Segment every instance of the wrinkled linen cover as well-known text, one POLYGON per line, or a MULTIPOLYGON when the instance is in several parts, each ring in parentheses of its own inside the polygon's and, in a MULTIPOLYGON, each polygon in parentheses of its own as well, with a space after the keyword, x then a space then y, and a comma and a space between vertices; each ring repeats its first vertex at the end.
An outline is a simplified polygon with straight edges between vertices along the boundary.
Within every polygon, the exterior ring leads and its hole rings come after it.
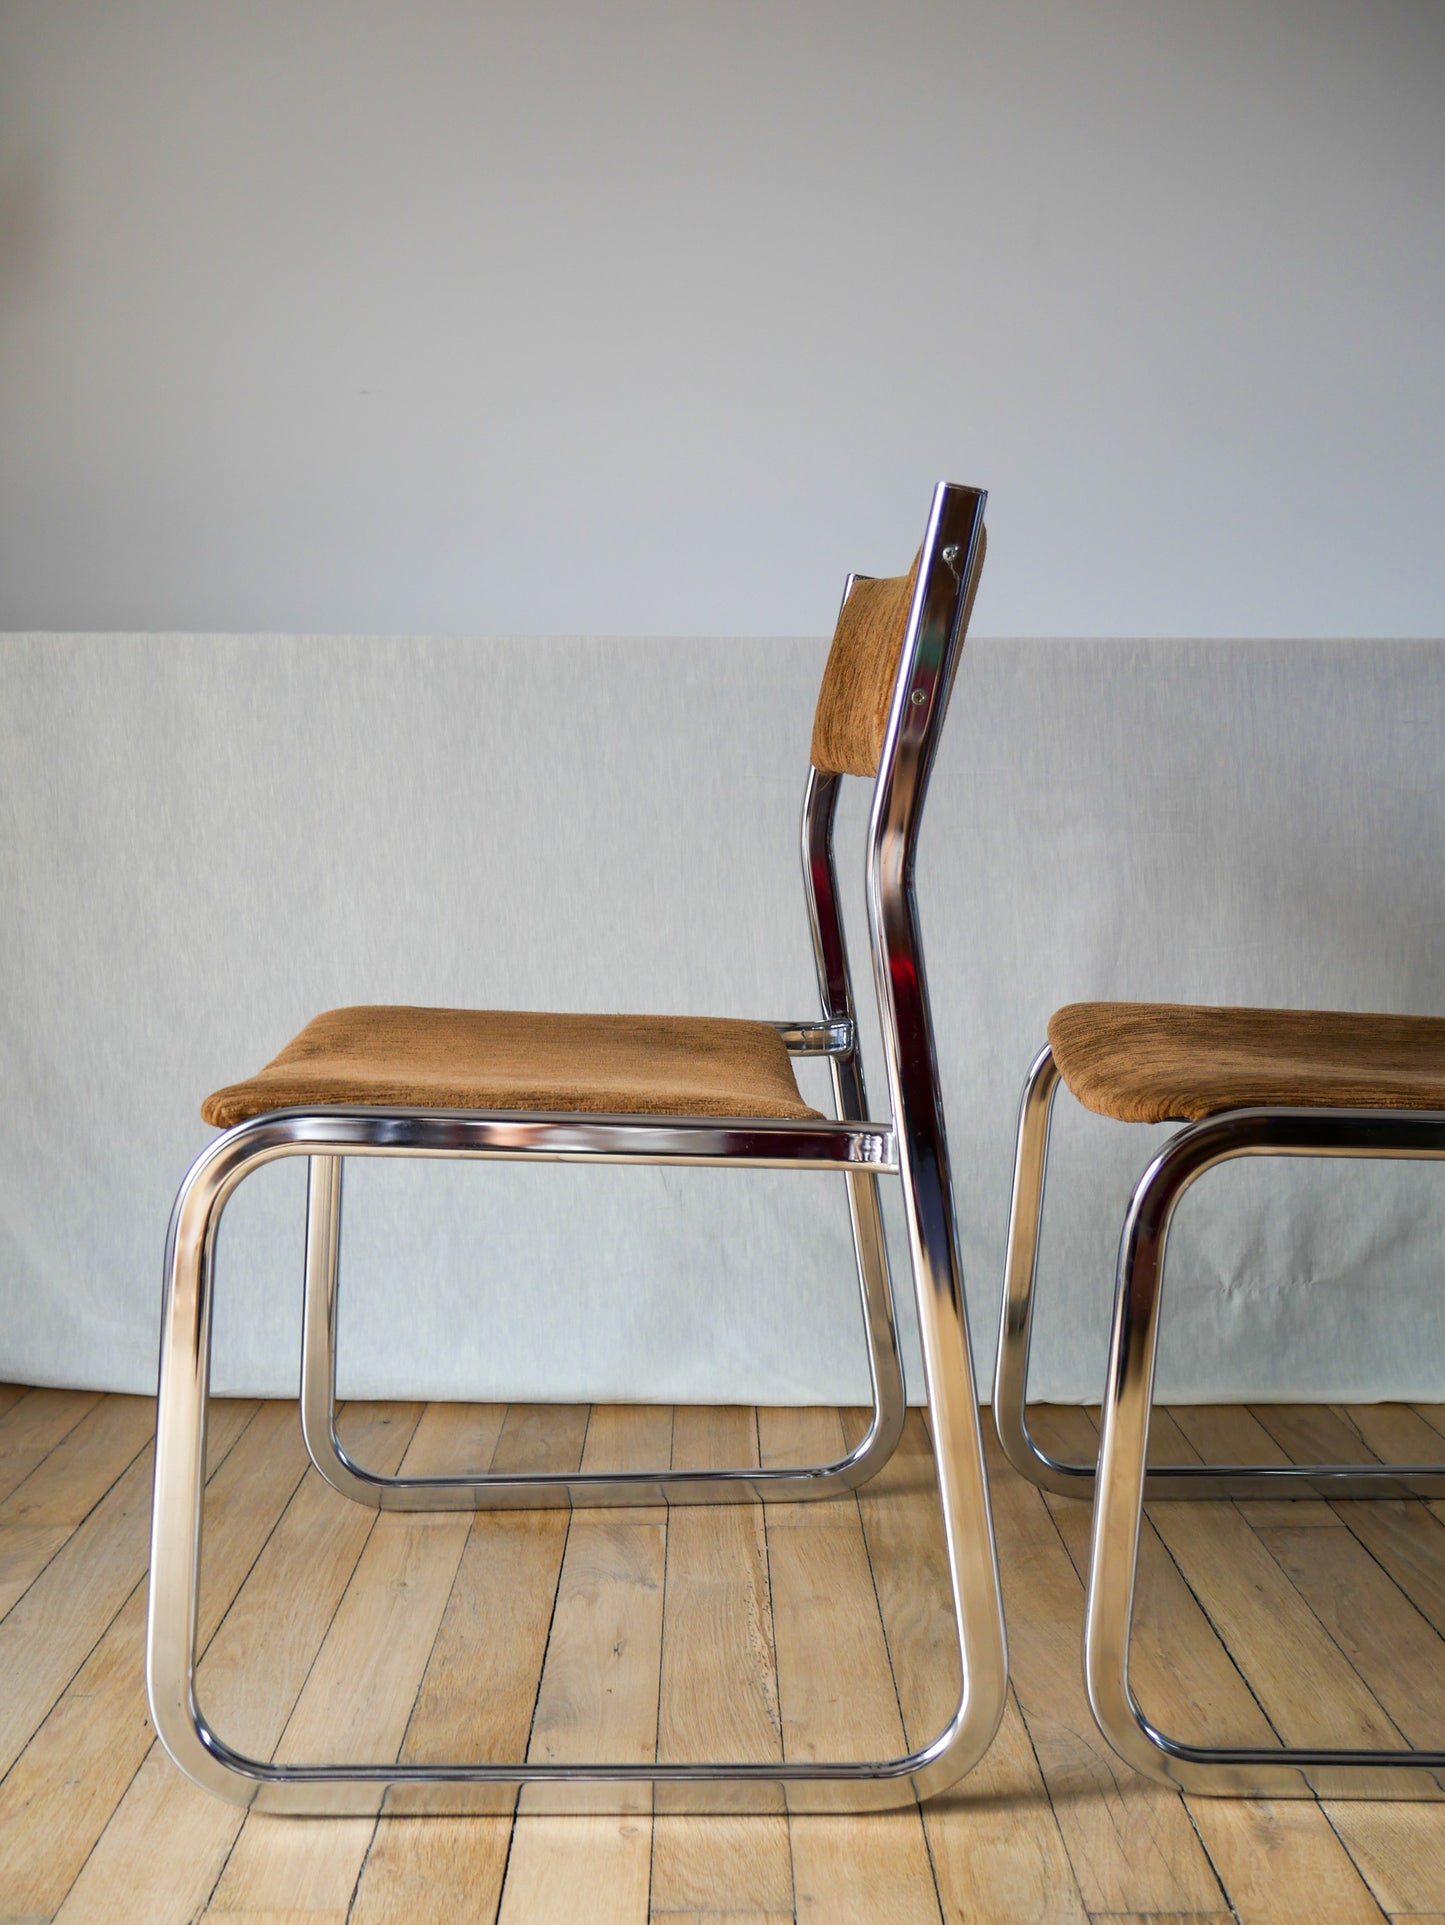
MULTIPOLYGON (((373 1003, 794 1018, 818 1007, 798 873, 797 819, 825 643, 795 640, 610 642, 49 636, 0 640, 0 1376, 152 1391, 165 1223, 179 1178, 210 1136, 197 1111, 207 1092, 252 1072, 321 1009, 373 1003)), ((978 1367, 992 1360, 1019 1087, 1057 1005, 1100 998, 1445 1014, 1445 643, 969 642, 928 806, 918 877, 978 1367)), ((342 1252, 342 1393, 470 1397, 863 1400, 866 1387, 843 1184, 831 1175, 351 1164, 342 1252)), ((1182 1204, 1171 1249, 1160 1389, 1175 1398, 1445 1397, 1445 1167, 1252 1163, 1209 1175, 1182 1204)), ((1041 1397, 1097 1397, 1118 1233, 1131 1184, 1164 1131, 1089 1115, 1060 1097, 1042 1255, 1034 1379, 1041 1397)), ((304 1174, 297 1163, 265 1168, 232 1201, 220 1239, 215 1354, 219 1389, 281 1394, 296 1385, 304 1174)), ((837 834, 859 998, 872 999, 860 874, 867 784, 847 783, 837 834)), ((826 1108, 826 1071, 799 1070, 805 1100, 826 1108)), ((906 1297, 907 1257, 890 1199, 895 1273, 906 1297)), ((882 1065, 869 1042, 872 1107, 884 1107, 882 1065)))

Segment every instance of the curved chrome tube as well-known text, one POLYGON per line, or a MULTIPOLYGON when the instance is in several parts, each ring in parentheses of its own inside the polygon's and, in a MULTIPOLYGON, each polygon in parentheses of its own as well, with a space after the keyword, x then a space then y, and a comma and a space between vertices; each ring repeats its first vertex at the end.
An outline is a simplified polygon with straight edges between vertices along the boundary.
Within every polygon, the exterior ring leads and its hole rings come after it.
MULTIPOLYGON (((855 1446, 840 1459, 820 1465, 673 1472, 521 1474, 467 1471, 429 1476, 378 1473, 349 1456, 336 1429, 336 1369, 342 1189, 342 1159, 313 1155, 309 1164, 300 1402, 303 1437, 312 1463, 330 1486, 355 1501, 381 1508, 409 1510, 757 1501, 763 1497, 792 1501, 839 1496, 868 1482, 891 1457, 902 1436, 907 1401, 876 1177, 849 1167, 846 1174, 872 1401, 869 1425, 855 1446)), ((775 1025, 791 1053, 829 1057, 837 1116, 849 1123, 865 1123, 867 1108, 846 949, 834 870, 832 836, 839 779, 810 770, 803 808, 802 847, 804 878, 824 1019, 775 1025)))
POLYGON ((1236 1156, 1267 1155, 1445 1159, 1445 1114, 1269 1108, 1233 1112, 1183 1129, 1148 1166, 1136 1186, 1121 1241, 1112 1338, 1104 1403, 1085 1628, 1085 1673, 1091 1708, 1104 1736, 1128 1763, 1150 1777, 1199 1793, 1265 1797, 1322 1796, 1439 1799, 1443 1789, 1432 1774, 1445 1771, 1445 1751, 1340 1749, 1325 1747, 1213 1747, 1181 1743, 1157 1730, 1142 1713, 1132 1693, 1128 1664, 1164 1261, 1170 1223, 1180 1198, 1203 1173, 1236 1156))
POLYGON ((1027 1375, 1031 1341, 1034 1294, 1052 1112, 1061 1079, 1050 1047, 1046 1044, 1030 1068, 1021 1101, 1005 1263, 1005 1276, 994 1384, 993 1421, 1008 1463, 1035 1484, 1066 1494, 1089 1495, 1095 1467, 1053 1459, 1038 1447, 1027 1425, 1027 1375))
MULTIPOLYGON (((265 1163, 296 1154, 334 1163, 342 1154, 513 1157, 520 1153, 516 1120, 461 1112, 280 1111, 237 1126, 215 1139, 195 1162, 176 1201, 167 1242, 147 1643, 147 1681, 152 1719, 171 1757, 199 1784, 233 1802, 268 1810, 314 1813, 375 1812, 392 1784, 420 1788, 428 1812, 477 1809, 478 1787, 523 1784, 566 1787, 557 1809, 596 1808, 596 1796, 570 1787, 655 1782, 697 1786, 697 1810, 746 1808, 741 1787, 785 1784, 794 1809, 836 1809, 840 1788, 849 1788, 848 1806, 912 1802, 916 1773, 931 1773, 946 1747, 943 1737, 893 1760, 745 1766, 669 1765, 284 1765, 246 1758, 212 1732, 195 1697, 194 1670, 215 1240, 225 1203, 244 1178, 265 1163)), ((858 1161, 888 1171, 889 1134, 871 1125, 750 1124, 570 1117, 527 1121, 521 1133, 538 1144, 555 1125, 551 1155, 568 1160, 657 1160, 745 1167, 846 1168, 858 1161)), ((567 1502, 550 1480, 533 1479, 537 1491, 516 1491, 515 1503, 567 1502)), ((715 1473, 690 1473, 697 1502, 713 1497, 715 1473)), ((636 1501, 635 1479, 609 1479, 621 1502, 636 1501)), ((759 1809, 777 1809, 774 1795, 759 1798, 759 1809)))
MULTIPOLYGON (((938 1084, 913 889, 913 851, 933 753, 957 659, 986 500, 982 492, 941 486, 936 494, 874 801, 869 843, 868 905, 894 1123, 868 1122, 830 847, 837 778, 814 772, 805 805, 804 850, 825 1023, 787 1026, 786 1042, 829 1054, 840 1120, 811 1122, 347 1109, 276 1112, 224 1132, 198 1158, 178 1195, 167 1244, 147 1639, 147 1685, 156 1729, 173 1760, 200 1785, 239 1805, 296 1813, 376 1813, 390 1789, 406 1786, 407 1812, 497 1809, 496 1787, 529 1786, 528 1809, 618 1809, 622 1786, 673 1785, 668 1809, 777 1811, 779 1786, 788 1810, 826 1811, 906 1804, 950 1787, 987 1749, 1004 1710, 1007 1658, 938 1084), (321 1460, 330 1455, 373 1504, 377 1481, 343 1458, 316 1388, 333 1370, 341 1158, 359 1154, 721 1165, 842 1171, 847 1176, 874 1373, 875 1423, 862 1448, 837 1465, 741 1474, 749 1494, 814 1490, 831 1477, 848 1487, 891 1451, 903 1422, 902 1381, 876 1182, 884 1174, 902 1177, 962 1679, 956 1710, 933 1738, 894 1758, 770 1763, 606 1764, 283 1764, 244 1757, 209 1728, 195 1694, 195 1645, 216 1231, 227 1200, 250 1170, 293 1154, 311 1160, 308 1218, 308 1442, 321 1460)), ((733 1473, 613 1475, 585 1485, 591 1502, 707 1501, 733 1473)), ((579 1478, 510 1481, 505 1502, 573 1502, 579 1478)), ((432 1480, 440 1502, 464 1501, 452 1480, 432 1480)))
POLYGON ((985 496, 961 490, 938 491, 923 553, 940 556, 953 575, 953 594, 944 569, 920 569, 910 628, 912 646, 895 692, 870 822, 867 898, 875 977, 905 1208, 961 1665, 961 1695, 946 1731, 946 1752, 921 1790, 941 1789, 982 1757, 1002 1720, 1007 1682, 1007 1646, 958 1246, 951 1175, 914 883, 918 827, 959 653, 960 628, 978 552, 985 496))
MULTIPOLYGON (((1080 1499, 1093 1497, 1096 1465, 1052 1457, 1033 1438, 1027 1422, 1027 1378, 1035 1304, 1037 1265, 1052 1112, 1061 1078, 1047 1044, 1031 1067, 1021 1100, 994 1386, 993 1422, 1009 1464, 1040 1488, 1080 1499)), ((1241 1499, 1445 1497, 1445 1465, 1297 1464, 1241 1464, 1177 1463, 1149 1466, 1146 1488, 1147 1498, 1241 1499)))

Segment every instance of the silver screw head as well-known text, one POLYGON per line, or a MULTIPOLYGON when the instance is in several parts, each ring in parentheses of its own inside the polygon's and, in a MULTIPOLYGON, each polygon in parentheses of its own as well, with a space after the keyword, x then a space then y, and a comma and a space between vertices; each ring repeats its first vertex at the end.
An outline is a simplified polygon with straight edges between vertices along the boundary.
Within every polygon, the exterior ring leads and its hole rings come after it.
POLYGON ((924 690, 920 689, 916 689, 912 692, 911 701, 915 707, 920 706, 926 701, 926 694, 924 690))
POLYGON ((956 562, 961 550, 957 544, 951 544, 944 547, 941 552, 943 560, 950 564, 956 562))

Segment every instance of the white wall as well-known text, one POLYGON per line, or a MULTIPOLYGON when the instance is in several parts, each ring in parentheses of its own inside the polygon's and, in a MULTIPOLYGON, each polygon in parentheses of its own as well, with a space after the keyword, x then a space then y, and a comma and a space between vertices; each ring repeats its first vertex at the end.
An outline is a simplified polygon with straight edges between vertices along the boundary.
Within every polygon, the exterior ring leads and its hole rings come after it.
POLYGON ((6 0, 0 11, 0 628, 748 635, 825 629, 846 567, 892 563, 911 541, 940 474, 990 486, 993 549, 975 626, 981 634, 1406 636, 1441 632, 1445 426, 1445 10, 1434 0, 939 0, 731 0, 684 6, 673 0, 251 0, 6 0))

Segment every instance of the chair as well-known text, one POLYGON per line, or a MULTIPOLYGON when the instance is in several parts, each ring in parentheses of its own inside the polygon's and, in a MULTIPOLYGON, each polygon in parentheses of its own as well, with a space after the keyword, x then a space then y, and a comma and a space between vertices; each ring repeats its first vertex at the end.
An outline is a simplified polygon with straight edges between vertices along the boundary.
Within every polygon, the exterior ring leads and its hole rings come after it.
POLYGON ((165 1264, 147 1656, 151 1714, 170 1756, 194 1780, 232 1802, 285 1812, 375 1812, 389 1788, 407 1786, 407 1810, 479 1809, 502 1787, 531 1786, 527 1797, 570 1809, 580 1780, 590 1808, 643 1782, 683 1787, 690 1807, 828 1809, 904 1803, 950 1785, 984 1753, 1003 1713, 1006 1649, 957 1248, 946 1140, 914 894, 914 857, 926 790, 984 551, 983 492, 940 484, 913 572, 889 581, 850 577, 818 701, 803 812, 803 868, 822 1006, 821 1017, 786 1023, 365 1007, 319 1016, 259 1074, 212 1095, 202 1113, 222 1128, 185 1177, 172 1216, 165 1264), (669 1764, 281 1764, 241 1756, 207 1726, 193 1684, 215 1238, 226 1200, 253 1169, 287 1155, 308 1159, 301 1407, 307 1449, 335 1489, 366 1504, 403 1508, 676 1503, 835 1496, 867 1480, 891 1454, 903 1426, 904 1398, 877 1186, 885 1176, 901 1179, 964 1684, 952 1718, 930 1742, 902 1756, 869 1761, 669 1764), (672 1164, 841 1172, 846 1177, 873 1383, 873 1418, 861 1443, 839 1462, 786 1468, 604 1474, 385 1476, 349 1459, 333 1423, 342 1164, 357 1155, 672 1164), (866 870, 870 936, 889 1090, 888 1115, 869 1121, 833 856, 833 823, 843 775, 875 778, 866 870), (829 1059, 837 1116, 828 1119, 802 1102, 789 1058, 802 1053, 829 1059))
POLYGON ((1328 1012, 1093 1002, 1059 1009, 1026 1082, 1019 1122, 994 1403, 996 1429, 1009 1461, 1039 1487, 1095 1499, 1085 1642, 1085 1672, 1093 1714, 1115 1750, 1144 1774, 1201 1793, 1270 1796, 1440 1797, 1445 1752, 1221 1747, 1185 1744, 1153 1728, 1132 1697, 1128 1661, 1142 1505, 1146 1497, 1359 1497, 1445 1494, 1445 1464, 1146 1465, 1166 1242, 1174 1210, 1186 1190, 1209 1169, 1242 1155, 1445 1159, 1445 1019, 1328 1012), (1133 1193, 1122 1236, 1097 1466, 1054 1459, 1036 1445, 1027 1425, 1027 1370, 1051 1112, 1060 1080, 1085 1107, 1120 1121, 1185 1123, 1146 1167, 1133 1193))

